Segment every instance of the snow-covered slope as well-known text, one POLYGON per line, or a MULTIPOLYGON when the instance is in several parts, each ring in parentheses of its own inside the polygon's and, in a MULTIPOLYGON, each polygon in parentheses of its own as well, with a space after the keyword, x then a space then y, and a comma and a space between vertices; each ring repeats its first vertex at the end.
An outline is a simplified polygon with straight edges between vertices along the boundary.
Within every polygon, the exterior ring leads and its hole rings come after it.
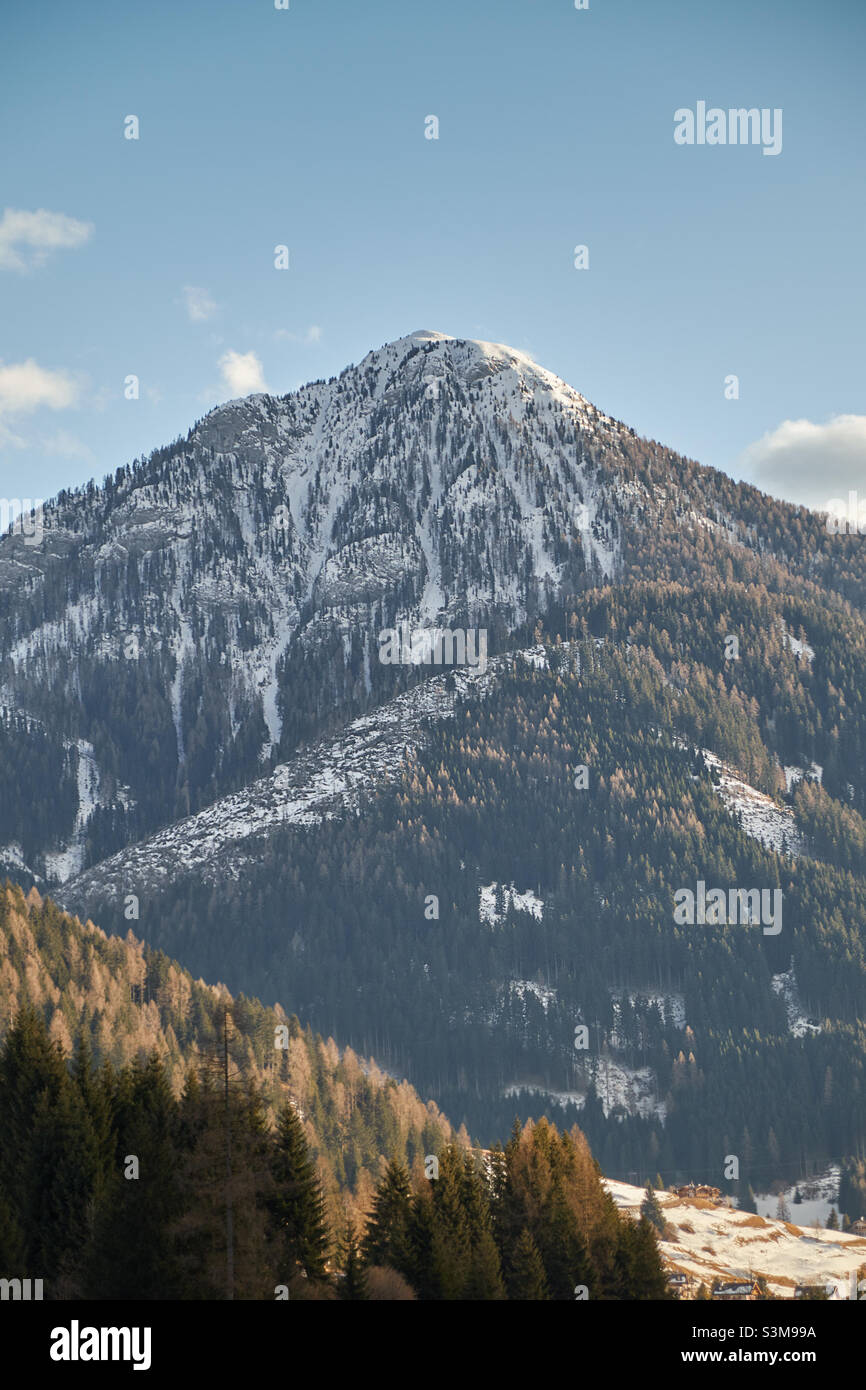
POLYGON ((209 804, 273 768, 299 745, 399 694, 401 672, 378 662, 378 634, 401 623, 515 630, 565 593, 642 572, 641 537, 650 531, 683 555, 720 544, 736 558, 759 545, 755 528, 715 500, 715 476, 637 437, 527 355, 505 346, 423 329, 384 346, 330 380, 314 382, 287 396, 256 395, 222 404, 197 423, 186 438, 118 470, 113 478, 45 504, 43 544, 30 547, 21 536, 0 537, 0 703, 21 719, 18 739, 27 742, 26 719, 39 719, 58 746, 90 747, 77 807, 55 818, 27 859, 34 873, 53 883, 76 870, 88 845, 115 848, 209 804), (664 484, 649 481, 647 459, 664 484))
MULTIPOLYGON (((674 1230, 672 1238, 661 1240, 660 1246, 665 1262, 671 1270, 682 1270, 709 1288, 714 1278, 724 1280, 766 1277, 770 1291, 783 1298, 793 1298, 798 1285, 832 1285, 834 1298, 845 1299, 851 1297, 851 1279, 866 1262, 866 1239, 814 1227, 757 1216, 699 1199, 682 1198, 660 1191, 657 1196, 666 1220, 674 1230)), ((645 1194, 642 1189, 627 1184, 606 1180, 605 1184, 619 1209, 637 1215, 645 1194)))
POLYGON ((725 805, 735 816, 745 832, 762 843, 767 849, 796 857, 803 849, 803 842, 792 811, 787 807, 780 806, 769 796, 753 787, 738 775, 735 770, 707 749, 701 749, 705 762, 718 775, 717 792, 725 805))
MULTIPOLYGON (((186 871, 198 871, 206 882, 227 874, 233 878, 252 864, 266 834, 284 825, 309 826, 356 805, 359 793, 400 772, 407 754, 423 740, 427 720, 449 718, 459 696, 485 691, 507 659, 493 657, 484 672, 457 667, 446 675, 433 676, 369 714, 350 722, 336 737, 320 740, 243 789, 107 859, 67 883, 55 896, 72 910, 87 911, 88 904, 122 888, 124 894, 159 887, 186 871)), ((515 896, 515 906, 539 913, 542 905, 531 894, 515 896)), ((536 649, 527 649, 526 661, 538 661, 536 649)))

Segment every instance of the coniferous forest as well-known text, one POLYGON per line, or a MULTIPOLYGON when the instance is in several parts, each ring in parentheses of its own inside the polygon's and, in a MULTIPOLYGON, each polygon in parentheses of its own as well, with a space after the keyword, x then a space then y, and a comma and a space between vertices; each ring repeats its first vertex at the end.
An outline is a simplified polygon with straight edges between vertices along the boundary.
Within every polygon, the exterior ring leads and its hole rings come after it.
MULTIPOLYGON (((543 665, 518 658, 479 697, 461 702, 453 719, 437 722, 396 783, 380 786, 358 813, 309 829, 277 832, 255 857, 252 872, 214 886, 183 874, 147 900, 148 937, 209 977, 222 970, 234 985, 283 1002, 315 1026, 372 1053, 489 1144, 509 1127, 514 1109, 538 1116, 550 1103, 531 1088, 586 1097, 562 1113, 583 1127, 606 1174, 719 1181, 724 1154, 739 1154, 742 1170, 738 1191, 863 1151, 866 1044, 862 1014, 866 977, 862 924, 866 917, 866 823, 848 781, 864 757, 861 699, 853 679, 863 657, 839 617, 839 660, 831 663, 832 633, 806 629, 825 657, 809 666, 784 637, 783 614, 801 631, 795 612, 767 594, 745 596, 736 612, 741 657, 726 662, 722 637, 736 618, 721 593, 658 588, 590 596, 554 621, 543 665), (751 927, 678 926, 673 919, 674 894, 699 880, 726 888, 754 885, 781 890, 785 916, 777 936, 751 927), (711 748, 790 814, 790 846, 768 849, 740 825, 718 796, 719 774, 704 749, 711 748), (606 1114, 597 1090, 606 1059, 653 1070, 653 1093, 644 1114, 606 1114), (542 920, 500 893, 496 925, 479 921, 479 886, 493 882, 535 891, 544 902, 542 920), (789 975, 799 983, 810 1030, 792 1033, 779 981, 789 975), (782 765, 821 763, 822 781, 804 777, 787 790, 782 765), (572 1039, 579 1023, 589 1028, 589 1058, 575 1053, 572 1039), (438 897, 438 919, 424 915, 429 893, 438 897), (588 787, 575 789, 574 773, 586 767, 588 787), (818 712, 836 701, 837 723, 818 712)), ((101 921, 120 931, 123 919, 114 894, 98 899, 101 921)))
POLYGON ((9 1279, 44 1279, 46 1299, 199 1300, 205 1299, 484 1300, 662 1299, 668 1296, 653 1224, 619 1216, 581 1131, 560 1132, 546 1121, 514 1127, 507 1143, 484 1152, 402 1085, 260 1005, 193 982, 181 968, 132 939, 120 941, 64 916, 50 903, 8 887, 0 898, 4 961, 0 1008, 6 1030, 0 1055, 0 1264, 9 1279))

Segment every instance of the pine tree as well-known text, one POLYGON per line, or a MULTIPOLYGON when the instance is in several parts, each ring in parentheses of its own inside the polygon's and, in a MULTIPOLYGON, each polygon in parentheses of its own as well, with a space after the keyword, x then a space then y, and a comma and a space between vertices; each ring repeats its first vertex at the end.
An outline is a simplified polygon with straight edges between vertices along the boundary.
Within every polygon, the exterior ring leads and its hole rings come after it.
POLYGON ((506 1289, 502 1274, 499 1252, 491 1232, 487 1230, 482 1235, 471 1251, 469 1271, 461 1297, 466 1300, 500 1301, 507 1298, 506 1289))
POLYGON ((501 1300, 507 1298, 499 1253, 494 1237, 489 1193, 486 1171, 480 1171, 472 1152, 465 1154, 463 1166, 462 1198, 468 1229, 471 1252, 468 1276, 462 1297, 474 1300, 501 1300))
POLYGON ((22 1007, 0 1053, 0 1185, 13 1219, 11 1240, 16 1229, 24 1244, 24 1257, 29 1277, 50 1278, 55 1297, 78 1296, 81 1260, 88 1241, 91 1206, 99 1165, 96 1137, 78 1090, 69 1073, 60 1048, 50 1040, 43 1019, 33 1008, 22 1007))
POLYGON ((154 1054, 144 1063, 124 1071, 116 1078, 114 1099, 115 1131, 109 1174, 97 1203, 92 1252, 88 1263, 87 1288, 89 1298, 141 1299, 146 1300, 179 1297, 181 1290, 179 1270, 175 1256, 172 1223, 177 1220, 183 1207, 182 1166, 178 1135, 178 1109, 160 1059, 154 1054))
POLYGON ((419 1300, 440 1298, 439 1285, 434 1266, 434 1246, 435 1218, 430 1184, 425 1184, 413 1196, 407 1231, 407 1248, 406 1269, 400 1271, 414 1290, 419 1300))
POLYGON ((431 1254, 431 1275, 436 1297, 447 1300, 461 1299, 469 1274, 471 1259, 472 1235, 471 1219, 465 1201, 465 1173, 461 1152, 455 1143, 445 1145, 440 1154, 438 1176, 433 1182, 433 1234, 431 1254))
POLYGON ((657 1227, 643 1214, 639 1222, 620 1219, 620 1245, 628 1252, 625 1263, 627 1276, 620 1291, 620 1297, 632 1300, 664 1300, 672 1298, 658 1248, 657 1227))
POLYGON ((521 1232, 512 1256, 508 1285, 509 1299, 517 1301, 532 1301, 549 1300, 550 1295, 543 1263, 541 1256, 529 1230, 525 1226, 521 1232))
POLYGON ((88 1243, 93 1198, 99 1164, 96 1140, 89 1119, 73 1082, 69 1079, 56 1098, 52 1100, 46 1091, 37 1102, 28 1160, 33 1189, 28 1214, 30 1233, 30 1259, 40 1273, 51 1271, 55 1297, 75 1297, 79 1295, 82 1259, 88 1243))
POLYGON ((271 1169, 275 1189, 267 1201, 274 1238, 282 1268, 285 1272, 284 1282, 289 1283, 297 1272, 302 1271, 310 1281, 326 1280, 329 1238, 325 1222, 322 1193, 315 1167, 310 1157, 302 1125, 292 1105, 288 1101, 280 1112, 271 1169))
MULTIPOLYGON (((269 1132, 261 1097, 252 1082, 230 1093, 227 1109, 224 1086, 204 1071, 197 1088, 187 1087, 180 1127, 182 1142, 179 1178, 181 1212, 169 1225, 184 1297, 216 1299, 254 1299, 272 1297, 275 1284, 287 1282, 277 1234, 269 1220, 268 1202, 275 1192, 270 1170, 275 1154, 275 1140, 269 1132)), ((305 1294, 310 1285, 303 1279, 305 1294)))
POLYGON ((640 1208, 641 1216, 650 1222, 659 1234, 663 1233, 665 1226, 665 1218, 660 1204, 651 1183, 648 1181, 646 1186, 645 1195, 640 1208))
POLYGON ((6 1038, 0 1054, 0 1186, 25 1230, 32 1230, 29 1215, 30 1203, 36 1199, 29 1160, 37 1108, 44 1096, 49 1107, 56 1102, 68 1083, 66 1067, 59 1047, 50 1041, 43 1019, 31 1006, 21 1008, 6 1038))
POLYGON ((339 1284, 339 1299, 346 1301, 365 1301, 368 1297, 366 1272, 360 1251, 356 1229, 352 1220, 348 1217, 340 1247, 340 1259, 342 1275, 339 1284))
POLYGON ((392 1158, 376 1191, 362 1244, 362 1256, 367 1267, 388 1265, 406 1275, 408 1264, 409 1228, 412 1206, 409 1176, 404 1164, 392 1158))

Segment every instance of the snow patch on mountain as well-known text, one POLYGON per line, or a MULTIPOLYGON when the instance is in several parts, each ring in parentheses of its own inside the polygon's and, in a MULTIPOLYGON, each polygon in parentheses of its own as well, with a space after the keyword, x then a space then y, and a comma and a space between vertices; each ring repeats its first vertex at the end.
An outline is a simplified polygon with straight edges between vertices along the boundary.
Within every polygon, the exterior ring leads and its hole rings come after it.
POLYGON ((625 1045, 619 1035, 623 998, 627 997, 630 1006, 643 1012, 647 1009, 654 1009, 662 1022, 667 1015, 678 1029, 684 1030, 686 1026, 685 1000, 682 994, 674 992, 626 990, 613 987, 611 991, 611 1001, 614 1014, 614 1027, 609 1036, 610 1045, 616 1048, 620 1048, 625 1045))
POLYGON ((8 875, 14 879, 19 874, 29 876, 41 880, 41 876, 35 874, 26 861, 24 857, 23 847, 17 842, 11 842, 0 847, 0 872, 4 876, 8 875))
POLYGON ((805 778, 821 783, 824 769, 816 763, 812 762, 808 770, 798 765, 784 765, 784 772, 786 783, 786 791, 789 796, 794 786, 805 778))
POLYGON ((589 1070, 606 1117, 620 1108, 629 1115, 656 1119, 664 1123, 667 1111, 664 1101, 659 1098, 657 1077, 653 1069, 648 1067, 634 1068, 627 1066, 606 1052, 601 1056, 589 1059, 589 1070))
POLYGON ((500 925, 510 907, 515 911, 528 913, 540 921, 542 917, 544 902, 531 888, 521 892, 517 891, 513 883, 502 886, 502 912, 497 912, 496 902, 499 885, 495 880, 490 885, 482 886, 479 891, 480 896, 479 915, 481 921, 493 926, 500 925))
POLYGON ((781 997, 785 1005, 789 1032, 797 1038, 814 1035, 823 1031, 819 1021, 806 1015, 802 1005, 795 976, 793 960, 787 971, 778 973, 770 978, 773 991, 781 997))
MULTIPOLYGON (((586 1063, 586 1085, 593 1084, 605 1116, 620 1114, 652 1118, 664 1123, 667 1113, 664 1101, 659 1098, 656 1074, 651 1068, 632 1068, 618 1061, 607 1052, 601 1057, 588 1059, 586 1063)), ((563 1091, 533 1083, 512 1082, 503 1089, 503 1095, 510 1099, 522 1091, 545 1098, 547 1102, 561 1107, 572 1106, 583 1109, 587 1098, 586 1090, 563 1091)))
POLYGON ((804 640, 796 638, 788 629, 783 620, 782 627, 784 636, 790 649, 796 657, 804 657, 810 664, 815 656, 815 650, 804 640))
POLYGON ((719 779, 714 788, 729 811, 735 815, 745 833, 757 840, 770 851, 795 857, 803 852, 804 844, 791 808, 779 806, 771 797, 748 784, 729 766, 708 749, 701 749, 702 754, 708 766, 718 774, 719 779))
POLYGON ((546 1013, 552 1004, 557 1000, 557 990, 534 981, 516 979, 509 982, 508 989, 510 993, 524 1001, 527 994, 533 997, 539 1002, 546 1013))
POLYGON ((85 860, 87 826, 93 812, 100 803, 100 774, 92 745, 83 740, 77 740, 78 762, 77 780, 78 790, 78 805, 72 839, 60 851, 45 853, 45 877, 51 882, 64 883, 81 871, 85 860))

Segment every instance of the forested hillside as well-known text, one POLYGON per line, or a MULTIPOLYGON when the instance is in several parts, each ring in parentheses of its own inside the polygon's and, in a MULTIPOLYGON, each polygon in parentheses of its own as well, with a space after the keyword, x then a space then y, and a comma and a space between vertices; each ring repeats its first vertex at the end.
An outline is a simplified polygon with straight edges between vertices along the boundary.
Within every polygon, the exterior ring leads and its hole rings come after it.
POLYGON ((224 1018, 228 1009, 228 1049, 231 1085, 255 1089, 263 1116, 272 1120, 288 1098, 296 1107, 321 1180, 331 1221, 345 1210, 356 1215, 365 1209, 385 1158, 397 1157, 411 1168, 453 1136, 451 1126, 435 1105, 422 1103, 410 1085, 393 1080, 375 1064, 312 1033, 282 1011, 195 979, 176 962, 133 937, 110 937, 90 922, 83 925, 32 890, 25 900, 20 889, 8 884, 0 893, 0 1034, 6 1033, 23 1007, 35 1009, 64 1058, 82 1055, 118 1075, 158 1057, 162 1088, 175 1099, 181 1096, 191 1070, 202 1067, 215 1083, 222 1076, 224 1059, 224 1018))
POLYGON ((580 1131, 562 1135, 546 1123, 514 1130, 508 1144, 486 1155, 453 1133, 434 1105, 423 1106, 411 1088, 301 1029, 297 1020, 197 982, 163 955, 62 915, 51 902, 7 885, 0 898, 0 1263, 4 1279, 41 1279, 48 1299, 399 1299, 541 1300, 666 1298, 667 1290, 653 1227, 618 1216, 580 1131))
MULTIPOLYGON (((766 591, 683 590, 656 586, 588 595, 564 617, 562 628, 583 638, 550 644, 545 663, 516 658, 512 670, 431 730, 396 784, 387 784, 343 822, 281 832, 257 848, 253 872, 215 888, 182 879, 142 901, 149 935, 207 974, 219 968, 246 989, 273 996, 408 1076, 459 1122, 489 1139, 507 1125, 520 1087, 569 1096, 607 1172, 720 1177, 724 1155, 737 1154, 753 1185, 798 1165, 858 1152, 863 1142, 866 877, 862 808, 864 639, 861 621, 842 611, 831 617, 766 591), (709 886, 781 890, 785 913, 777 935, 753 926, 682 926, 673 921, 674 894, 701 879, 709 886), (763 794, 783 830, 764 842, 723 801, 718 770, 701 749, 712 748, 763 794), (572 1047, 576 1024, 588 1025, 591 1043, 582 1056, 572 1047), (483 887, 492 884, 495 901, 490 922, 481 910, 483 887), (739 657, 725 659, 725 636, 739 633, 739 657), (579 767, 586 767, 586 786, 574 786, 579 767)), ((549 1110, 552 1096, 517 1096, 523 1115, 549 1110)), ((99 903, 105 921, 120 924, 116 893, 99 903)))

